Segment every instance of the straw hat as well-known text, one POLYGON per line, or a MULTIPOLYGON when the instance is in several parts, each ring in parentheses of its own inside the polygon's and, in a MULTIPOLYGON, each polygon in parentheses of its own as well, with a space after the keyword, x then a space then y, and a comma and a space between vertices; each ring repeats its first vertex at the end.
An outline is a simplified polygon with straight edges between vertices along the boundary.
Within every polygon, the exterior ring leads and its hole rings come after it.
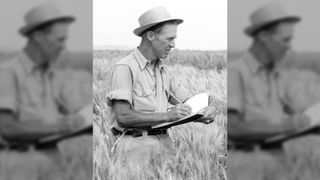
POLYGON ((64 14, 59 10, 56 4, 49 2, 48 2, 35 7, 26 13, 25 18, 25 25, 19 29, 19 31, 22 35, 26 36, 29 32, 44 24, 49 22, 63 20, 72 22, 76 19, 73 16, 64 14))
POLYGON ((175 21, 179 24, 180 24, 184 21, 182 19, 174 18, 172 18, 166 8, 161 6, 162 7, 157 7, 149 10, 142 14, 139 18, 139 23, 140 27, 136 28, 133 32, 138 36, 141 36, 144 31, 162 22, 174 20, 175 21))
POLYGON ((281 4, 277 3, 271 3, 269 4, 264 6, 256 10, 250 15, 251 25, 245 29, 245 33, 250 36, 252 36, 256 31, 261 29, 266 26, 276 22, 283 21, 291 21, 296 22, 300 21, 301 18, 295 15, 289 15, 285 10, 281 4))

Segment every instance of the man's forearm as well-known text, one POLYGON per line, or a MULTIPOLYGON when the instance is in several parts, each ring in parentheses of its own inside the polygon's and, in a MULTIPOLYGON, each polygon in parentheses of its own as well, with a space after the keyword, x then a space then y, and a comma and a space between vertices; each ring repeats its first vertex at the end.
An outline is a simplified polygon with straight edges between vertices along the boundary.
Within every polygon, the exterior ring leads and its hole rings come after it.
POLYGON ((119 115, 117 117, 119 125, 123 127, 130 128, 148 128, 154 125, 170 121, 169 113, 143 113, 132 110, 132 112, 128 113, 124 112, 119 115))
POLYGON ((283 126, 281 125, 260 124, 256 123, 249 123, 245 122, 237 123, 238 124, 229 121, 228 124, 228 133, 230 137, 231 138, 237 140, 246 140, 251 141, 260 140, 276 135, 280 134, 284 132, 283 126))
POLYGON ((116 101, 114 104, 113 108, 115 113, 118 124, 122 127, 127 128, 141 128, 145 129, 157 124, 167 122, 174 120, 174 116, 171 112, 151 113, 144 113, 136 111, 135 110, 131 108, 130 104, 124 101, 116 101))
POLYGON ((68 128, 62 126, 64 125, 60 124, 44 124, 37 122, 19 122, 15 119, 13 114, 9 113, 1 113, 0 116, 0 134, 6 139, 10 141, 33 141, 46 136, 57 133, 62 132, 62 130, 68 128))
POLYGON ((253 141, 260 140, 276 135, 287 132, 285 130, 285 125, 283 124, 272 124, 257 122, 248 122, 241 120, 239 116, 228 113, 228 136, 233 139, 236 140, 253 141))
MULTIPOLYGON (((44 137, 61 132, 61 126, 55 125, 37 124, 29 123, 25 122, 27 123, 8 123, 1 128, 1 131, 4 138, 10 141, 34 141, 40 138, 44 137)), ((3 125, 2 123, 1 126, 3 125)))

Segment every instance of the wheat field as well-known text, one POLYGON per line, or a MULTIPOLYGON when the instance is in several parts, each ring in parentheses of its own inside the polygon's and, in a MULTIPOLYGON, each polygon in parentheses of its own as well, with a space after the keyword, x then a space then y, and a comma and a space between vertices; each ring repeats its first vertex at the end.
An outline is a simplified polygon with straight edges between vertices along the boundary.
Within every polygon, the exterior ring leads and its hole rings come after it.
MULTIPOLYGON (((79 53, 76 57, 72 55, 68 58, 58 63, 58 67, 84 70, 88 73, 75 72, 67 70, 66 75, 61 77, 67 81, 60 85, 65 86, 65 97, 70 97, 70 109, 77 109, 76 104, 90 100, 94 101, 94 137, 86 136, 62 142, 59 146, 60 157, 57 159, 59 166, 51 167, 49 171, 43 172, 38 176, 43 179, 88 179, 103 180, 138 179, 156 179, 173 180, 188 179, 192 180, 211 179, 227 180, 226 122, 227 82, 227 60, 232 61, 236 55, 222 51, 174 51, 166 61, 170 68, 183 84, 194 94, 204 91, 209 92, 214 98, 214 102, 221 112, 214 123, 208 125, 193 123, 173 128, 168 132, 174 141, 175 149, 171 156, 160 158, 155 156, 150 159, 148 166, 130 170, 123 159, 113 157, 110 150, 116 139, 110 132, 109 117, 109 108, 106 103, 106 95, 109 91, 110 70, 116 61, 130 53, 130 51, 94 51, 92 63, 91 53, 79 53), (78 97, 69 89, 80 89, 78 97), (93 92, 90 88, 93 80, 93 92), (81 79, 86 79, 84 84, 81 79), (74 82, 76 85, 67 82, 74 82)), ((320 101, 320 55, 316 53, 303 53, 299 54, 293 54, 283 62, 283 75, 280 84, 292 109, 296 112, 301 112, 310 105, 320 101)), ((284 146, 284 152, 290 172, 283 179, 312 180, 319 178, 320 161, 318 151, 320 146, 319 135, 314 135, 287 142, 284 146)), ((12 169, 8 169, 0 162, 0 179, 11 180, 12 169)), ((7 158, 9 153, 1 151, 0 160, 7 158)), ((19 160, 24 161, 23 157, 19 160)), ((270 175, 269 179, 274 176, 270 175)))
POLYGON ((110 71, 115 62, 129 53, 129 51, 99 51, 94 53, 93 72, 93 98, 96 111, 94 119, 94 179, 98 180, 137 179, 158 179, 165 180, 169 179, 176 180, 188 179, 193 180, 209 179, 216 180, 220 179, 222 180, 226 179, 226 75, 226 51, 211 52, 191 51, 175 51, 166 61, 170 69, 183 85, 193 94, 205 91, 210 93, 214 98, 214 103, 221 111, 214 123, 207 125, 196 123, 191 123, 170 129, 169 133, 174 142, 175 149, 171 156, 162 157, 152 156, 149 161, 147 167, 138 167, 135 169, 131 169, 126 166, 124 159, 112 156, 110 150, 116 139, 110 132, 109 117, 109 108, 106 103, 106 96, 109 91, 109 85, 110 71))

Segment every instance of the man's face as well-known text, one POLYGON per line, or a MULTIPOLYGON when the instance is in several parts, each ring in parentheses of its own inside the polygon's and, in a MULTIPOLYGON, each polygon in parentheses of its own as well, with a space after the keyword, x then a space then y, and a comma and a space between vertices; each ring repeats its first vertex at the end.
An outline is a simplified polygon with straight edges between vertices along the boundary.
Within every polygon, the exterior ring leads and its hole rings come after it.
POLYGON ((156 33, 155 32, 155 37, 152 41, 152 47, 153 51, 156 56, 156 57, 164 59, 165 58, 168 56, 171 50, 171 49, 175 47, 175 40, 177 32, 177 24, 165 24, 162 28, 160 32, 156 33))
POLYGON ((278 62, 282 60, 291 46, 291 41, 293 37, 294 27, 294 23, 286 22, 284 22, 279 24, 273 32, 268 33, 265 43, 266 50, 273 62, 278 62))
POLYGON ((51 62, 57 60, 61 52, 65 47, 65 43, 68 35, 68 30, 69 24, 64 22, 59 22, 52 24, 48 32, 43 32, 41 33, 41 37, 39 42, 39 46, 43 53, 46 58, 47 59, 51 62))

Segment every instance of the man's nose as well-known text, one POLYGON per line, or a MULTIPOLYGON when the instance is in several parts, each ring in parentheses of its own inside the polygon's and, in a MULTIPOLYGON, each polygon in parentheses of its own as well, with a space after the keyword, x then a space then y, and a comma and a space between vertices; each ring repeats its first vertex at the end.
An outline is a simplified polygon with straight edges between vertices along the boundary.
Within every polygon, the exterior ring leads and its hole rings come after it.
POLYGON ((173 48, 175 47, 175 40, 172 40, 169 45, 172 49, 173 48))
POLYGON ((291 43, 288 43, 286 49, 287 47, 287 50, 291 49, 291 45, 292 47, 291 43))
POLYGON ((66 43, 64 42, 60 44, 60 49, 63 50, 66 48, 66 43))

